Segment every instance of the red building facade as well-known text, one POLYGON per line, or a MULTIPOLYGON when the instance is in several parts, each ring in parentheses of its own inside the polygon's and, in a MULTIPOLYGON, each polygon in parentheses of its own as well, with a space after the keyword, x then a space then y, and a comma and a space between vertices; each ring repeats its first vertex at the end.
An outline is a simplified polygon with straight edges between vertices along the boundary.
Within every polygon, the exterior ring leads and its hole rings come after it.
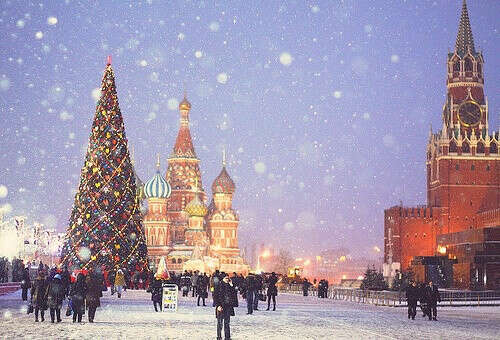
POLYGON ((496 229, 500 230, 500 162, 499 147, 500 132, 490 132, 488 102, 484 91, 483 54, 475 49, 467 8, 464 0, 454 52, 447 56, 447 94, 442 113, 442 129, 436 133, 430 131, 426 157, 427 175, 427 204, 416 207, 394 206, 384 211, 384 274, 388 277, 394 275, 395 270, 409 270, 417 257, 447 256, 453 263, 453 286, 463 288, 475 287, 500 288, 500 237, 496 229))

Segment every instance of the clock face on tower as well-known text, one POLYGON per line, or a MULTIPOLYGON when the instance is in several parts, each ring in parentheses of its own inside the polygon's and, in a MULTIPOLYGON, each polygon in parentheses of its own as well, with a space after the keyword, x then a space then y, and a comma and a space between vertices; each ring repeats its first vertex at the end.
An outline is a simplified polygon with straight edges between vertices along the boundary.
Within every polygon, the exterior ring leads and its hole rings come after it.
POLYGON ((466 101, 459 106, 458 117, 461 123, 465 126, 473 126, 478 124, 481 118, 481 108, 476 102, 472 101, 466 101))

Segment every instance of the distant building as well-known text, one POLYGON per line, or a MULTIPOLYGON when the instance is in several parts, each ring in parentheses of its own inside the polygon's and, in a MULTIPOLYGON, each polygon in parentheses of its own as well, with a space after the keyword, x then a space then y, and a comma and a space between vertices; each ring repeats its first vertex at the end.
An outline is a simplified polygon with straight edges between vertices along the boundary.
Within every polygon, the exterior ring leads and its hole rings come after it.
POLYGON ((161 175, 159 157, 156 175, 144 184, 144 194, 147 200, 148 208, 144 216, 144 225, 149 257, 152 262, 157 264, 163 256, 167 259, 167 268, 172 271, 195 270, 209 273, 218 270, 227 272, 248 273, 249 267, 240 255, 237 230, 239 221, 238 215, 231 205, 236 186, 226 170, 225 155, 223 157, 223 162, 221 171, 212 184, 212 198, 209 206, 205 205, 206 195, 202 185, 201 172, 191 137, 189 125, 189 113, 192 106, 185 97, 179 105, 180 117, 180 127, 173 151, 168 160, 168 166, 165 177, 161 175))
POLYGON ((393 277, 396 270, 406 271, 412 268, 422 279, 441 278, 443 284, 460 288, 500 289, 500 183, 500 132, 491 132, 488 120, 490 115, 487 98, 484 93, 484 59, 481 51, 476 50, 474 43, 466 5, 464 0, 454 52, 448 54, 446 69, 447 79, 446 98, 442 114, 442 129, 436 133, 430 131, 427 147, 427 205, 412 207, 394 206, 384 211, 384 275, 389 278, 393 277))

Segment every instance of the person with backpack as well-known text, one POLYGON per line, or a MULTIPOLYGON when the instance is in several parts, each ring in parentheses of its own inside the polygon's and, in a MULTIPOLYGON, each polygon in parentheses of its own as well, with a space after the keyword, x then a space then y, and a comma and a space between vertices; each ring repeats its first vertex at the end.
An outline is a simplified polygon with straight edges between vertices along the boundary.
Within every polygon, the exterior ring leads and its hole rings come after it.
POLYGON ((57 316, 57 323, 61 322, 61 312, 62 304, 66 296, 64 286, 62 282, 60 274, 55 274, 53 279, 49 282, 47 290, 47 304, 50 310, 51 323, 54 323, 57 316))

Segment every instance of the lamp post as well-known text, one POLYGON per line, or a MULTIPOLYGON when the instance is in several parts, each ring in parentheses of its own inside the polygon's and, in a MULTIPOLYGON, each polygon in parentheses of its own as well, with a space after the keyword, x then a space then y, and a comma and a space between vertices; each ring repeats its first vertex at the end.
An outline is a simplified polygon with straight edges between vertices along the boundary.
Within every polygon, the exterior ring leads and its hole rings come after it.
POLYGON ((262 271, 260 260, 261 256, 262 258, 266 258, 270 256, 270 254, 269 250, 265 250, 263 253, 258 255, 257 264, 257 272, 260 274, 262 271))

